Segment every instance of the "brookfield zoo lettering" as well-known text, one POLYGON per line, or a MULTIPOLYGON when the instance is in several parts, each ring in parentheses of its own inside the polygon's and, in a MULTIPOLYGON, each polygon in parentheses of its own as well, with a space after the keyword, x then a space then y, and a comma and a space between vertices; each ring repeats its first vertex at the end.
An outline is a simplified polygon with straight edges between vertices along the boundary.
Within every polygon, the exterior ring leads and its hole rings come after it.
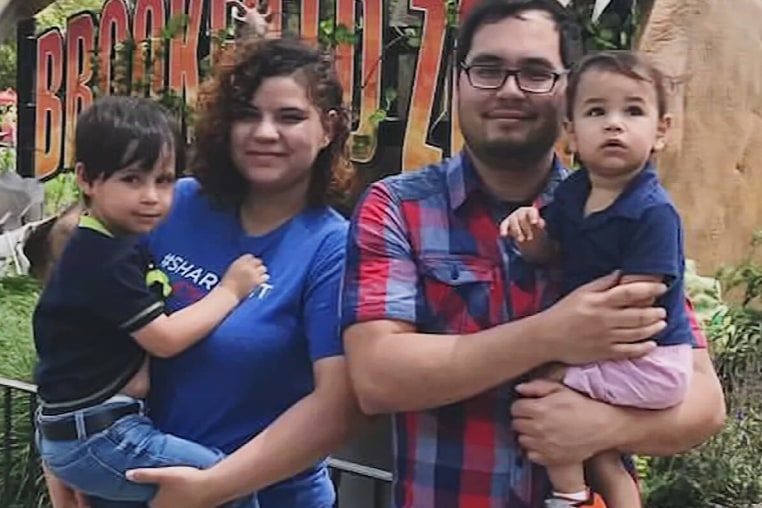
MULTIPOLYGON (((371 180, 375 166, 384 174, 421 167, 459 150, 462 145, 453 104, 456 91, 451 76, 456 0, 406 0, 395 6, 387 0, 269 0, 276 30, 298 34, 315 44, 328 41, 334 48, 336 67, 345 90, 345 100, 351 105, 354 119, 352 157, 371 180)), ((84 12, 71 16, 64 31, 54 28, 40 34, 36 41, 34 174, 44 180, 73 166, 73 135, 77 114, 94 100, 95 90, 110 91, 115 78, 115 47, 126 41, 156 43, 164 31, 179 15, 185 21, 178 34, 168 41, 164 61, 151 67, 149 92, 169 89, 193 108, 198 91, 205 59, 209 59, 217 34, 230 33, 234 6, 229 0, 106 0, 100 13, 84 12)), ((142 80, 147 67, 141 51, 135 51, 127 71, 133 83, 142 80)))

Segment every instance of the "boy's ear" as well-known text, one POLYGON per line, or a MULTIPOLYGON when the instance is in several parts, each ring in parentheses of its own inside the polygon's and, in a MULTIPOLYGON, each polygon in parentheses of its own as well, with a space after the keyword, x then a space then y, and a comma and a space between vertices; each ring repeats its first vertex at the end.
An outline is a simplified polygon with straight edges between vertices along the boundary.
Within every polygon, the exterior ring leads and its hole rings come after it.
POLYGON ((671 115, 665 113, 660 119, 658 123, 657 130, 657 134, 654 146, 654 151, 661 151, 666 145, 666 140, 668 132, 671 128, 673 119, 671 115))
POLYGON ((87 177, 85 173, 85 167, 83 163, 77 162, 74 169, 76 181, 77 184, 84 196, 90 196, 92 188, 92 183, 87 177))

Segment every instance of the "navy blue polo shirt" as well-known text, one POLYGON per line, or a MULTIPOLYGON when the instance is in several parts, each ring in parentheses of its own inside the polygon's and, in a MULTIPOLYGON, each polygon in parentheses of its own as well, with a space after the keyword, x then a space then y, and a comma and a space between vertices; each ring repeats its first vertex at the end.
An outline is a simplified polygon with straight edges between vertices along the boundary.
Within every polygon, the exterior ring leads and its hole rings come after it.
POLYGON ((668 327, 655 339, 661 345, 691 344, 693 337, 685 308, 684 285, 684 253, 683 232, 679 215, 667 192, 660 183, 653 167, 648 164, 630 183, 621 195, 606 209, 585 216, 584 209, 591 187, 588 171, 584 169, 573 172, 556 190, 553 202, 543 210, 548 235, 560 244, 565 294, 584 284, 617 270, 624 275, 661 275, 668 285, 668 292, 657 301, 667 312, 668 327))
POLYGON ((38 358, 35 375, 39 396, 50 409, 71 410, 98 404, 118 393, 142 365, 145 353, 131 335, 164 312, 161 296, 148 288, 146 281, 150 260, 147 250, 137 243, 136 238, 114 236, 94 217, 84 216, 67 244, 44 289, 33 314, 33 329, 38 358))

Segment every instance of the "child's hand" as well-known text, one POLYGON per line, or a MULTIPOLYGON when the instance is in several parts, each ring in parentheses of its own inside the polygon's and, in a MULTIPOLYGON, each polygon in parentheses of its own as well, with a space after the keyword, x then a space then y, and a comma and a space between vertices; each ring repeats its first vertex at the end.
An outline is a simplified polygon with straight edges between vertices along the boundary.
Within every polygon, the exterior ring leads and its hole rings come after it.
POLYGON ((536 233, 545 229, 545 220, 541 217, 537 208, 530 206, 519 208, 509 215, 500 225, 500 235, 507 236, 512 238, 519 243, 530 242, 537 236, 536 233))
POLYGON ((249 254, 245 254, 234 261, 227 270, 220 283, 221 286, 229 290, 240 300, 247 298, 253 289, 269 280, 266 267, 260 259, 249 254))

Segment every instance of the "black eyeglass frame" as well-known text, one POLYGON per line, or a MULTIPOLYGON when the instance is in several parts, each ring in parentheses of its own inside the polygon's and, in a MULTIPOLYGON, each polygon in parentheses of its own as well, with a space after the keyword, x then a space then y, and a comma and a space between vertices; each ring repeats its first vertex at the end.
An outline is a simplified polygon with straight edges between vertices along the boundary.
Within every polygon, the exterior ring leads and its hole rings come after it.
POLYGON ((460 68, 464 71, 471 86, 477 89, 486 90, 494 90, 502 88, 510 77, 514 77, 517 86, 522 92, 532 94, 549 94, 555 89, 556 85, 561 78, 569 73, 569 70, 559 71, 547 71, 553 78, 549 86, 548 90, 537 91, 523 87, 519 76, 521 73, 528 72, 526 69, 505 69, 490 65, 461 63, 460 68), (499 84, 494 86, 475 85, 471 76, 471 71, 474 67, 479 68, 487 68, 498 69, 503 72, 503 77, 499 84))

